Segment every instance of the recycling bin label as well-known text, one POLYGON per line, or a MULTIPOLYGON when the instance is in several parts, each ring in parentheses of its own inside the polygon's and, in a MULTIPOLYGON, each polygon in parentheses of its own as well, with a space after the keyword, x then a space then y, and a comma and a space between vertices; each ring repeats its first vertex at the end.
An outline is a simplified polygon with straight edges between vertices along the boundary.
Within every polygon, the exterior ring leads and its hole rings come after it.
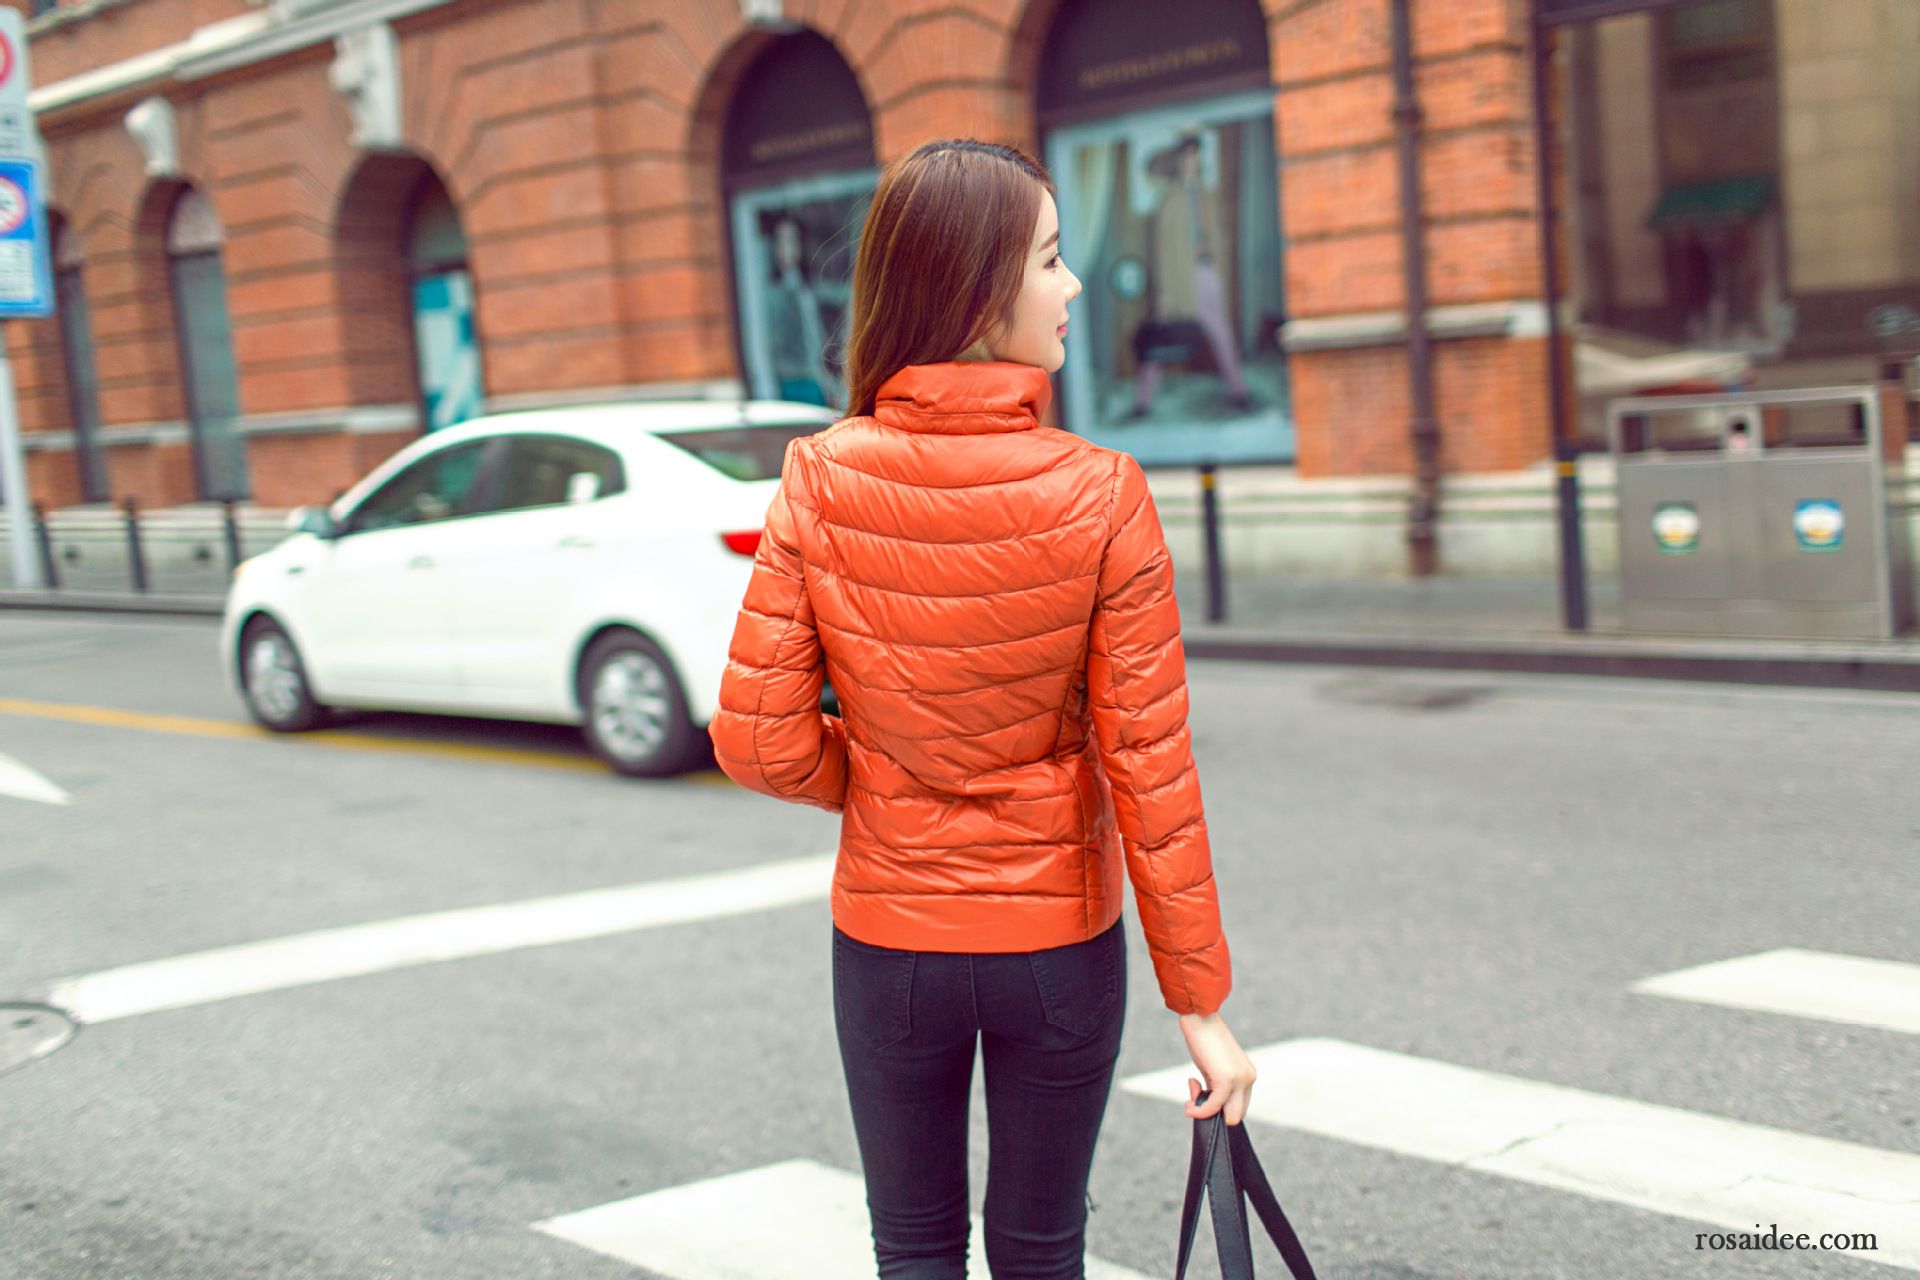
POLYGON ((1792 524, 1800 550, 1814 552, 1830 552, 1840 550, 1844 543, 1845 517, 1839 501, 1821 499, 1800 501, 1796 506, 1792 524))
POLYGON ((1658 548, 1664 554, 1690 554, 1697 550, 1701 526, 1701 522, 1694 504, 1677 502, 1659 504, 1653 513, 1652 526, 1658 548))

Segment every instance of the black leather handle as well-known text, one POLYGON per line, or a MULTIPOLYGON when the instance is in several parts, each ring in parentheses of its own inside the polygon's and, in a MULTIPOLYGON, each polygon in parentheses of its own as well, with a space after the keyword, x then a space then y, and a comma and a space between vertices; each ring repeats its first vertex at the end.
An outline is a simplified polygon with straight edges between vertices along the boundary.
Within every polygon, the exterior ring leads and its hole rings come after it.
MULTIPOLYGON (((1175 1280, 1184 1280, 1198 1226, 1198 1212, 1203 1193, 1211 1209, 1222 1280, 1255 1280, 1246 1201, 1250 1200, 1266 1231, 1296 1280, 1315 1280, 1314 1273, 1300 1241, 1285 1216, 1247 1136, 1245 1124, 1226 1126, 1222 1113, 1195 1121, 1191 1163, 1182 1214, 1175 1280)), ((1203 1090, 1195 1102, 1204 1104, 1209 1094, 1203 1090)))

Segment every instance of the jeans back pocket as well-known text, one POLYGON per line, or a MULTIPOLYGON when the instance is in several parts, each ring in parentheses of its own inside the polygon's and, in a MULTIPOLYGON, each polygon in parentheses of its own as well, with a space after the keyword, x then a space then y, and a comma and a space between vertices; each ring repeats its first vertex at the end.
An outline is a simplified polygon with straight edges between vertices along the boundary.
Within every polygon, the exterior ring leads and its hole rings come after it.
POLYGON ((1087 941, 1027 953, 1045 1019, 1050 1025, 1074 1035, 1090 1036, 1106 1022, 1121 992, 1125 961, 1125 938, 1122 921, 1118 920, 1106 931, 1087 941))
POLYGON ((880 947, 853 938, 834 927, 832 963, 836 1015, 843 1033, 849 1033, 868 1049, 880 1050, 902 1040, 911 1032, 911 998, 916 952, 880 947))

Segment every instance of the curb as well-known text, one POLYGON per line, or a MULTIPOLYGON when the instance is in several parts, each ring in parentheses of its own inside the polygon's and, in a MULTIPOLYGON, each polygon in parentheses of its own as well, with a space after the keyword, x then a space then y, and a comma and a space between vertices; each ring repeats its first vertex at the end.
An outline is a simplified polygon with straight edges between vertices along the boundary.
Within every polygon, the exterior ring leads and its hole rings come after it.
POLYGON ((1186 655, 1195 659, 1606 677, 1920 693, 1920 646, 1875 647, 1795 641, 1753 642, 1625 638, 1543 637, 1516 640, 1497 637, 1284 636, 1249 632, 1230 634, 1188 633, 1182 637, 1186 655))
POLYGON ((0 610, 10 609, 185 616, 221 617, 224 612, 225 598, 208 596, 117 593, 92 593, 80 591, 34 591, 0 590, 0 610))

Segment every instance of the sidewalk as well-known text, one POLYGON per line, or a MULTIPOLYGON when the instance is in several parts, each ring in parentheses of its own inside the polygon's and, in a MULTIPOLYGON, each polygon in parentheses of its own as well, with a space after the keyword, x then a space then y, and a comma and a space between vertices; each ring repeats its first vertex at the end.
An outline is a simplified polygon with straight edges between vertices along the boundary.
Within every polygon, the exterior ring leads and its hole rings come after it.
POLYGON ((1584 634, 1562 629, 1558 582, 1547 578, 1432 579, 1423 581, 1303 581, 1266 578, 1228 579, 1226 619, 1218 624, 1207 622, 1203 580, 1195 573, 1178 581, 1186 652, 1193 658, 1654 678, 1920 692, 1920 633, 1889 641, 1788 640, 1634 635, 1622 631, 1617 579, 1605 576, 1589 584, 1589 627, 1584 634))
MULTIPOLYGON (((1557 583, 1550 579, 1457 578, 1420 581, 1305 581, 1247 577, 1229 578, 1227 619, 1218 625, 1206 621, 1204 582, 1198 574, 1183 574, 1177 585, 1186 651, 1191 658, 1341 665, 1591 675, 1920 692, 1920 634, 1889 642, 1719 639, 1628 635, 1619 632, 1617 586, 1612 578, 1599 579, 1590 588, 1590 630, 1582 635, 1561 630, 1557 583)), ((0 608, 80 610, 219 617, 224 599, 213 591, 140 596, 130 592, 23 592, 0 588, 0 608)))

